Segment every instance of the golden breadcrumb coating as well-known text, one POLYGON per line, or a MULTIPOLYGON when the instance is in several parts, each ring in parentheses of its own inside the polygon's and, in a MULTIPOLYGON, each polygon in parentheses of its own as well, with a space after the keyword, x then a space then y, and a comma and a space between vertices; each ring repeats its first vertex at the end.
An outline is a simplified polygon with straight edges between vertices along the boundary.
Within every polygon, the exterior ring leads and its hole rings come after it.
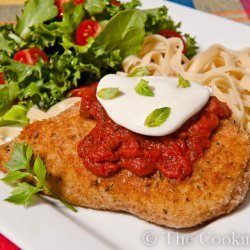
POLYGON ((223 120, 212 138, 212 145, 202 158, 194 164, 194 170, 191 176, 182 181, 171 180, 157 172, 149 177, 145 178, 138 177, 125 169, 111 177, 105 178, 97 176, 85 168, 77 152, 77 146, 80 141, 95 125, 94 121, 81 117, 79 111, 80 103, 73 107, 53 118, 28 125, 17 139, 0 147, 0 167, 4 171, 3 164, 10 158, 10 152, 14 142, 21 141, 31 145, 36 155, 40 155, 46 164, 48 185, 66 200, 75 205, 97 209, 129 212, 147 221, 168 227, 179 228, 192 227, 232 211, 244 198, 248 190, 250 178, 249 164, 250 148, 248 134, 240 129, 232 120, 223 120))

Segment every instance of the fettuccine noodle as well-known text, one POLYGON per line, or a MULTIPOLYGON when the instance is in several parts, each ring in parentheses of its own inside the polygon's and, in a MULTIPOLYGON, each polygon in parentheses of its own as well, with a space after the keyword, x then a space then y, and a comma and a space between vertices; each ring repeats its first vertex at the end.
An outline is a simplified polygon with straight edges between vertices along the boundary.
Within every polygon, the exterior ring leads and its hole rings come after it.
POLYGON ((150 75, 173 76, 181 75, 187 80, 201 83, 203 85, 209 86, 213 89, 213 94, 223 101, 227 103, 233 112, 233 118, 238 122, 250 133, 250 48, 248 48, 237 51, 230 50, 222 46, 217 44, 210 47, 205 51, 197 55, 190 60, 185 57, 182 53, 183 48, 183 44, 180 38, 171 38, 167 39, 159 35, 152 35, 145 38, 143 46, 138 56, 133 55, 126 58, 123 62, 123 68, 125 73, 130 74, 137 68, 146 67, 150 70, 150 75))

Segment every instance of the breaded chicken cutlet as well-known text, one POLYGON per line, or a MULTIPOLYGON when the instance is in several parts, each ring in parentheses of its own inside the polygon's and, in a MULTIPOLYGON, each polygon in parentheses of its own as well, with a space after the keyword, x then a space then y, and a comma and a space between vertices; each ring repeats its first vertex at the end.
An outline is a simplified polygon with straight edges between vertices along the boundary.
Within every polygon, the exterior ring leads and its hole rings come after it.
POLYGON ((240 129, 234 122, 228 119, 221 122, 218 128, 212 137, 212 144, 203 157, 194 164, 192 175, 181 181, 166 178, 157 171, 151 176, 144 178, 136 176, 126 169, 122 169, 116 174, 107 178, 97 176, 85 168, 77 152, 77 147, 80 141, 95 125, 94 121, 80 116, 80 103, 55 117, 28 125, 15 140, 0 147, 0 169, 5 171, 3 165, 10 157, 11 150, 15 142, 25 142, 32 146, 35 155, 39 155, 46 164, 48 185, 66 200, 74 205, 102 210, 123 211, 137 216, 147 221, 168 227, 179 228, 192 227, 232 211, 244 198, 248 190, 250 178, 249 162, 250 148, 248 134, 240 129))

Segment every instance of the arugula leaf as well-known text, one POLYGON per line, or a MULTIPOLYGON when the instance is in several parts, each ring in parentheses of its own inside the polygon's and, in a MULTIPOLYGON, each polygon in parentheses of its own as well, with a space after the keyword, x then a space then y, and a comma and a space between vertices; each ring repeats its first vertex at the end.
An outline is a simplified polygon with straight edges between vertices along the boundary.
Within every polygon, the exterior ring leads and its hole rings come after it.
POLYGON ((150 73, 147 67, 141 67, 137 68, 132 72, 127 76, 129 77, 134 77, 149 76, 150 74, 150 73))
POLYGON ((15 182, 18 180, 22 179, 30 175, 29 173, 25 172, 17 171, 13 171, 15 172, 10 172, 8 175, 1 179, 3 181, 8 184, 15 182))
POLYGON ((152 90, 148 85, 148 81, 147 81, 143 79, 142 78, 136 86, 135 89, 136 93, 140 94, 138 95, 153 97, 154 95, 153 91, 152 90))
POLYGON ((15 143, 13 149, 11 153, 11 159, 4 165, 9 171, 8 175, 1 180, 7 183, 13 183, 17 181, 21 181, 23 178, 28 177, 30 182, 35 184, 31 185, 25 182, 19 182, 12 192, 11 191, 11 196, 4 200, 16 204, 21 204, 26 206, 34 194, 41 192, 45 192, 45 193, 53 196, 57 199, 68 208, 75 212, 77 211, 74 207, 64 200, 46 185, 46 168, 42 160, 39 156, 35 158, 33 166, 30 165, 33 154, 32 147, 23 143, 15 143))
POLYGON ((119 88, 103 88, 97 92, 97 94, 100 98, 105 100, 112 99, 119 96, 122 93, 119 90, 119 88))
POLYGON ((15 29, 16 33, 23 39, 25 40, 29 37, 30 27, 35 26, 35 27, 39 25, 56 17, 58 12, 57 8, 54 3, 54 0, 30 0, 25 3, 25 5, 21 18, 17 17, 17 23, 15 29))
POLYGON ((167 120, 169 116, 171 111, 170 107, 165 107, 157 109, 156 109, 149 114, 145 120, 144 125, 148 127, 157 127, 161 125, 167 120))
POLYGON ((190 87, 190 82, 182 77, 183 76, 179 75, 178 83, 177 87, 185 88, 190 87))

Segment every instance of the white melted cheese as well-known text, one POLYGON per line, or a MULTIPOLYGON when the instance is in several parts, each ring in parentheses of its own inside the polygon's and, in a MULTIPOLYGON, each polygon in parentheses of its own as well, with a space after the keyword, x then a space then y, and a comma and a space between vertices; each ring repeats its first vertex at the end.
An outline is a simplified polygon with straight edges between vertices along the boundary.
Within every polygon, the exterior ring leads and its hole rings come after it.
POLYGON ((122 93, 121 95, 115 98, 107 100, 101 99, 97 94, 97 99, 102 105, 111 119, 116 123, 132 131, 143 135, 154 136, 161 136, 173 133, 175 131, 179 128, 191 117, 200 111, 207 102, 211 94, 211 89, 192 82, 189 87, 185 88, 177 87, 178 83, 178 78, 154 76, 136 77, 129 77, 110 74, 102 78, 97 87, 97 92, 104 88, 118 88, 122 93), (144 125, 146 117, 153 111, 163 107, 170 107, 171 111, 170 115, 166 121, 161 125, 157 127, 148 127, 144 125), (141 79, 148 81, 149 87, 153 90, 155 97, 142 96, 135 92, 135 87, 141 79))

